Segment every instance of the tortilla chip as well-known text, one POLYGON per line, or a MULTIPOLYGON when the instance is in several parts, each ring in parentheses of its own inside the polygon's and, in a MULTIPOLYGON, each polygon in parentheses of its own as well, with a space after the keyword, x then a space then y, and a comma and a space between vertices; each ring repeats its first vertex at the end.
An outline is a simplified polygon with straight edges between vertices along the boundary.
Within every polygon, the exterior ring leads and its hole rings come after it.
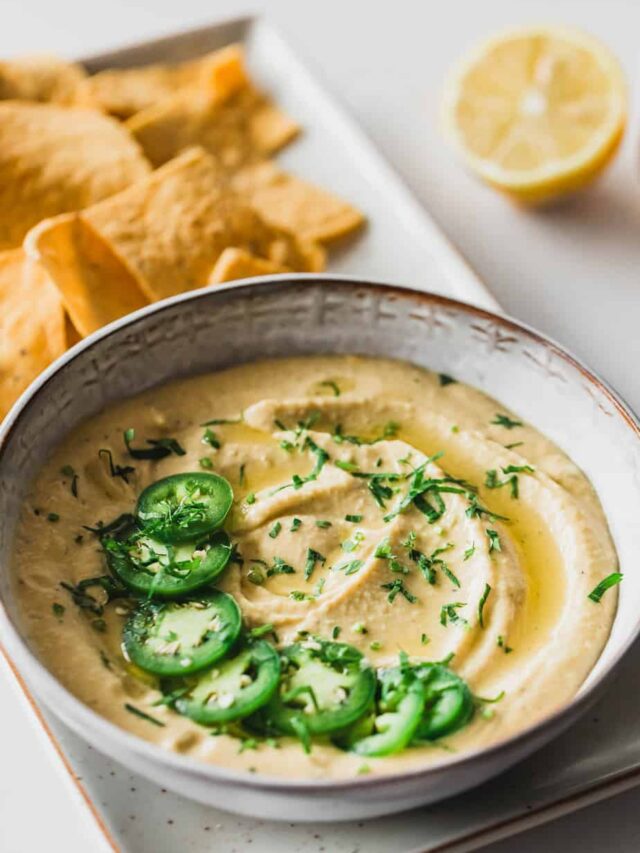
MULTIPOLYGON (((314 271, 322 268, 325 254, 318 245, 300 242, 292 235, 268 225, 247 205, 229 189, 225 176, 211 156, 201 149, 195 148, 187 151, 130 188, 84 211, 81 216, 103 239, 127 268, 149 299, 160 299, 206 284, 221 253, 227 247, 243 248, 255 255, 295 270, 314 271)), ((75 324, 77 318, 69 308, 75 324)))
POLYGON ((80 209, 109 196, 148 174, 151 168, 136 144, 116 121, 98 112, 17 101, 0 102, 0 249, 19 247, 29 229, 43 219, 61 213, 80 209))
POLYGON ((281 274, 290 271, 287 267, 266 259, 260 258, 243 249, 229 247, 223 251, 215 265, 209 279, 209 284, 217 284, 234 280, 256 276, 274 274, 281 274))
POLYGON ((4 416, 18 397, 45 367, 65 351, 66 345, 63 307, 58 292, 38 266, 26 260, 22 248, 0 253, 0 370, 0 419, 4 416))
POLYGON ((204 92, 182 93, 135 116, 127 122, 127 127, 141 146, 149 160, 157 167, 172 159, 185 149, 197 145, 212 153, 224 168, 233 170, 271 155, 292 140, 299 131, 299 126, 264 96, 248 85, 232 96, 222 100, 204 92))
POLYGON ((91 106, 83 86, 86 74, 80 65, 49 56, 32 56, 13 60, 0 62, 0 100, 14 99, 41 102, 48 102, 66 106, 91 106))
POLYGON ((42 264, 59 290, 60 295, 73 325, 80 335, 85 336, 106 324, 146 305, 148 301, 140 291, 135 280, 104 243, 86 224, 78 214, 65 214, 43 222, 31 231, 25 241, 25 248, 30 257, 42 264))
POLYGON ((198 59, 173 65, 158 64, 126 69, 111 69, 100 72, 88 79, 85 84, 88 95, 106 111, 122 119, 127 118, 181 92, 200 89, 221 98, 227 97, 247 84, 247 76, 244 68, 242 48, 238 45, 231 45, 220 50, 208 54, 198 59))
POLYGON ((300 238, 313 241, 326 242, 342 237, 360 227, 365 220, 360 211, 333 194, 282 171, 273 162, 264 162, 243 170, 234 178, 233 187, 250 201, 253 208, 270 224, 294 233, 300 238))

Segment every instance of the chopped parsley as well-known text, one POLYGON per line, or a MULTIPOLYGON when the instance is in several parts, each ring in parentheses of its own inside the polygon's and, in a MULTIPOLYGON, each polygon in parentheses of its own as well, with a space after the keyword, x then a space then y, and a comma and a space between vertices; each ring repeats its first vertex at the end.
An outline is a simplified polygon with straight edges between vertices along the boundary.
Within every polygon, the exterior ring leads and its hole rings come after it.
POLYGON ((289 593, 289 598, 298 602, 303 601, 310 601, 314 600, 314 596, 302 591, 294 590, 289 593))
POLYGON ((316 527, 320 528, 321 529, 326 529, 332 526, 332 522, 331 522, 327 520, 316 520, 315 523, 316 527))
POLYGON ((440 612, 440 622, 445 628, 450 623, 455 625, 459 625, 464 627, 468 627, 468 621, 458 613, 458 609, 466 606, 466 602, 455 602, 453 603, 443 605, 440 612))
POLYGON ((345 521, 352 523, 359 523, 363 520, 363 516, 362 515, 352 514, 348 514, 346 515, 345 516, 345 521))
POLYGON ((213 469, 213 464, 212 460, 208 457, 201 457, 199 460, 199 464, 201 468, 206 469, 213 469))
POLYGON ((249 505, 251 505, 255 503, 257 499, 255 493, 251 492, 251 493, 247 494, 245 498, 245 502, 249 505))
POLYGON ((351 575, 357 573, 361 569, 364 564, 363 560, 353 560, 339 565, 337 565, 332 568, 332 571, 344 571, 345 575, 351 575))
POLYGON ((425 633, 421 633, 421 645, 425 645, 429 644, 430 640, 429 636, 425 633))
POLYGON ((72 495, 76 498, 78 497, 78 476, 74 469, 71 465, 66 465, 62 467, 61 472, 64 476, 71 478, 70 489, 72 495))
POLYGON ((475 543, 472 543, 470 547, 465 550, 463 556, 463 560, 466 561, 470 559, 474 554, 476 549, 475 543))
POLYGON ((221 445, 220 441, 216 433, 209 428, 207 428, 204 433, 202 439, 202 443, 208 445, 214 449, 220 449, 221 445))
POLYGON ((363 635, 368 633, 367 627, 361 622, 356 622, 352 627, 352 632, 363 635))
POLYGON ((134 706, 129 703, 125 703, 124 708, 130 713, 138 717, 159 727, 164 727, 166 724, 163 722, 148 714, 134 706))
POLYGON ((454 384, 458 381, 448 374, 440 373, 438 375, 439 383, 441 387, 445 387, 451 384, 454 384))
POLYGON ((467 497, 469 501, 469 505, 465 512, 466 516, 470 518, 479 518, 486 517, 491 521, 500 520, 507 521, 508 517, 493 512, 481 504, 480 505, 477 495, 468 492, 467 497))
POLYGON ((326 559, 321 553, 311 548, 307 549, 306 561, 304 571, 304 576, 305 580, 309 580, 315 569, 317 562, 324 566, 326 559))
POLYGON ((501 635, 498 635, 497 640, 497 646, 503 649, 504 653, 507 654, 511 653, 513 650, 513 648, 507 645, 505 638, 501 635))
POLYGON ((489 546, 488 550, 490 554, 494 551, 502 551, 501 544, 499 535, 497 531, 493 529, 486 529, 486 534, 488 538, 489 542, 489 546))
POLYGON ((53 512, 49 512, 46 517, 49 522, 53 522, 54 523, 59 521, 60 517, 59 513, 53 512))
POLYGON ((65 607, 61 604, 56 602, 52 604, 52 611, 55 616, 59 619, 61 619, 65 612, 65 607))
POLYGON ((509 465, 501 468, 503 474, 508 475, 505 480, 500 480, 496 469, 487 470, 484 485, 490 489, 498 489, 509 484, 511 492, 511 497, 515 499, 519 498, 519 489, 518 474, 523 473, 533 474, 536 470, 531 466, 527 464, 521 466, 515 465, 509 465))
POLYGON ((240 465, 239 470, 239 485, 243 485, 244 484, 245 476, 245 472, 246 464, 244 463, 240 465))
POLYGON ((387 599, 389 603, 393 603, 398 595, 399 594, 403 596, 410 604, 417 602, 418 598, 411 593, 406 587, 402 579, 398 578, 390 582, 381 585, 382 588, 388 591, 387 599))
POLYGON ((302 524, 302 522, 300 518, 294 517, 291 524, 290 528, 290 532, 294 532, 298 531, 302 524))
POLYGON ((310 451, 315 457, 315 464, 311 472, 307 475, 303 477, 297 474, 293 474, 292 482, 280 486, 273 490, 272 495, 284 489, 292 487, 296 490, 300 489, 305 483, 316 480, 325 464, 330 459, 329 455, 324 449, 320 447, 307 435, 303 444, 302 449, 306 451, 310 451))
POLYGON ((483 613, 485 605, 490 594, 492 589, 490 585, 486 583, 481 597, 478 604, 478 621, 481 628, 485 628, 484 619, 484 615, 483 613))
POLYGON ((382 648, 382 644, 378 641, 372 641, 369 646, 370 649, 374 651, 378 651, 382 648))
POLYGON ((236 418, 215 418, 202 423, 201 426, 208 427, 206 426, 224 425, 241 423, 243 419, 242 414, 236 418))
POLYGON ((129 455, 136 459, 151 460, 158 460, 166 457, 173 453, 179 456, 184 456, 186 452, 179 442, 174 438, 146 439, 146 443, 150 446, 145 448, 135 448, 131 446, 131 442, 135 439, 135 429, 129 428, 123 432, 123 438, 129 455))
POLYGON ((282 528, 282 524, 278 521, 276 521, 270 530, 268 534, 270 538, 275 539, 280 533, 282 528))
POLYGON ((341 393, 340 389, 337 383, 333 380, 325 380, 318 383, 320 387, 326 387, 332 390, 335 397, 339 397, 341 393))
POLYGON ((620 584, 623 578, 623 574, 619 572, 613 572, 599 582, 595 588, 589 593, 588 598, 595 603, 599 603, 607 590, 615 585, 620 584))
POLYGON ((252 639, 257 639, 262 637, 269 633, 273 633, 274 629, 274 625, 271 623, 267 623, 260 626, 256 626, 249 631, 249 637, 252 639))
POLYGON ((523 422, 516 420, 512 419, 507 415, 499 413, 496 413, 495 419, 489 423, 493 425, 498 425, 510 430, 514 428, 523 426, 523 422))
POLYGON ((133 466, 123 466, 114 463, 112 452, 106 448, 101 448, 98 452, 99 457, 104 456, 107 460, 111 477, 114 478, 118 477, 122 478, 125 483, 129 483, 128 476, 136 471, 133 466))
POLYGON ((353 536, 343 542, 341 545, 342 550, 348 553, 352 552, 358 549, 362 543, 366 539, 365 534, 360 530, 356 530, 353 536))
POLYGON ((391 439, 396 437, 401 428, 401 424, 392 420, 383 425, 381 434, 372 439, 368 439, 352 434, 345 434, 341 424, 337 424, 332 435, 333 441, 339 444, 344 443, 349 443, 358 446, 369 445, 373 445, 385 440, 391 439))
POLYGON ((332 639, 337 640, 340 635, 341 631, 341 627, 337 625, 333 627, 332 632, 332 639))
POLYGON ((511 450, 524 444, 524 442, 520 441, 504 445, 505 449, 507 449, 511 450))
POLYGON ((272 565, 268 568, 266 573, 267 577, 280 574, 291 574, 295 573, 295 569, 284 561, 281 557, 274 557, 272 565))

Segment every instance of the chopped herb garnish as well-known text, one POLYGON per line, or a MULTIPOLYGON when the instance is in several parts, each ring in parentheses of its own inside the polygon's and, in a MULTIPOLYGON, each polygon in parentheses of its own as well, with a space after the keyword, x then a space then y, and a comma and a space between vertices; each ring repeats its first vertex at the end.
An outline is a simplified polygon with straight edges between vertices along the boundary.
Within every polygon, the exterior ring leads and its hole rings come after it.
POLYGON ((104 633, 107 629, 107 625, 104 619, 100 618, 91 621, 91 625, 94 629, 100 633, 104 633))
POLYGON ((255 503, 257 499, 255 494, 252 492, 248 494, 247 494, 245 498, 245 502, 249 505, 251 505, 255 503))
POLYGON ((458 381, 449 375, 442 373, 438 374, 439 383, 441 387, 446 387, 447 385, 454 384, 458 381))
POLYGON ((463 556, 463 560, 466 561, 470 559, 474 554, 476 549, 475 543, 472 543, 470 547, 465 550, 463 556))
POLYGON ((136 471, 133 466, 122 466, 113 462, 113 456, 110 450, 102 447, 98 452, 99 457, 105 456, 107 458, 110 474, 112 478, 121 477, 125 483, 129 483, 128 476, 136 471))
POLYGON ((430 640, 429 636, 425 633, 421 633, 421 645, 425 645, 429 644, 430 640))
POLYGON ((326 387, 330 388, 333 392, 334 396, 339 397, 341 393, 340 389, 336 382, 332 380, 325 380, 318 383, 320 387, 326 387))
POLYGON ((511 419, 510 417, 504 414, 497 413, 494 420, 490 423, 494 425, 498 425, 510 430, 517 427, 522 427, 523 423, 519 421, 511 419))
POLYGON ((241 423, 243 420, 242 414, 236 418, 219 418, 211 419, 199 425, 206 427, 207 426, 224 425, 241 423))
POLYGON ((331 571, 344 571, 345 575, 351 575, 357 573, 364 564, 363 560, 353 560, 333 567, 331 571))
POLYGON ((332 522, 331 522, 327 520, 316 520, 315 523, 316 527, 323 529, 326 529, 332 526, 332 522))
POLYGON ((314 596, 309 594, 302 591, 294 590, 289 593, 289 598, 290 598, 296 601, 310 601, 314 600, 314 596))
POLYGON ((588 598, 596 603, 600 602, 605 592, 610 588, 620 583, 623 578, 623 574, 619 572, 613 572, 606 577, 589 593, 588 598))
POLYGON ((166 457, 173 453, 179 456, 184 456, 186 452, 179 442, 174 438, 146 439, 146 443, 151 446, 145 448, 135 448, 131 446, 131 442, 135 439, 135 429, 129 428, 123 432, 124 441, 128 452, 133 458, 148 460, 158 460, 166 457))
POLYGON ((159 727, 164 727, 166 724, 141 710, 134 706, 129 703, 125 703, 124 707, 127 711, 136 716, 159 727))
POLYGON ((332 639, 337 640, 340 635, 341 631, 341 627, 337 625, 333 627, 332 632, 332 639))
POLYGON ((372 641, 369 646, 370 650, 376 651, 381 650, 382 646, 381 642, 377 641, 372 641))
POLYGON ((282 528, 282 524, 278 521, 276 521, 270 530, 268 534, 270 538, 275 539, 280 533, 282 528))
POLYGON ((239 470, 239 485, 243 485, 244 484, 245 476, 245 472, 246 464, 244 463, 240 465, 239 470))
POLYGON ((466 602, 455 602, 453 603, 443 605, 440 612, 440 622, 445 628, 449 623, 457 625, 468 627, 468 621, 457 612, 459 608, 466 606, 466 602))
POLYGON ((268 568, 266 573, 268 577, 279 574, 291 574, 295 573, 295 569, 281 558, 282 557, 274 557, 272 565, 268 568))
POLYGON ((480 518, 485 517, 492 521, 499 520, 508 521, 508 518, 493 512, 484 506, 480 504, 477 495, 469 491, 466 496, 469 501, 469 505, 465 512, 466 516, 470 518, 480 518))
POLYGON ((120 598, 128 598, 131 593, 111 576, 105 575, 83 579, 75 585, 64 581, 60 582, 61 587, 70 593, 75 605, 99 617, 103 615, 105 604, 120 598), (101 601, 87 591, 96 587, 102 589, 106 600, 101 601))
POLYGON ((49 522, 55 522, 59 521, 60 517, 58 513, 54 512, 49 512, 46 517, 49 522))
POLYGON ((324 565, 326 559, 323 555, 311 548, 307 548, 307 553, 304 574, 305 580, 309 580, 313 573, 318 562, 324 565))
POLYGON ((207 428, 204 433, 202 439, 202 443, 210 446, 215 449, 219 449, 221 445, 220 441, 216 434, 209 428, 207 428))
POLYGON ((351 630, 355 633, 363 635, 368 633, 367 627, 362 622, 358 622, 353 625, 351 630))
POLYGON ((280 448, 289 453, 293 452, 295 449, 295 444, 288 440, 282 439, 279 444, 280 448))
POLYGON ((253 564, 250 568, 247 574, 247 579, 255 585, 261 585, 265 582, 266 578, 265 574, 262 570, 258 564, 253 564))
POLYGON ((506 641, 502 635, 498 635, 497 642, 498 647, 502 648, 505 654, 510 654, 513 650, 513 648, 507 645, 506 641))
POLYGON ((505 449, 509 449, 510 450, 523 445, 525 443, 521 441, 518 442, 512 443, 505 445, 504 444, 505 449))
POLYGON ((65 607, 61 604, 56 602, 52 604, 52 611, 55 616, 59 619, 63 616, 65 612, 65 607))
POLYGON ((502 551, 501 544, 499 535, 497 531, 493 529, 486 529, 486 534, 488 538, 489 542, 489 546, 488 550, 490 554, 494 551, 502 551))
POLYGON ((342 550, 348 553, 352 552, 358 549, 362 543, 366 539, 365 535, 362 531, 358 530, 353 534, 353 536, 346 540, 341 544, 342 550))
POLYGON ((267 623, 260 626, 255 627, 249 631, 249 637, 252 639, 257 639, 262 637, 269 633, 273 633, 274 629, 274 625, 271 623, 267 623))
POLYGON ((363 516, 361 515, 352 514, 348 514, 346 515, 345 516, 345 521, 352 523, 359 523, 363 520, 363 516))
POLYGON ((373 445, 385 440, 391 439, 396 437, 401 428, 401 424, 395 421, 389 421, 383 426, 381 434, 370 440, 356 435, 344 434, 341 424, 337 424, 332 435, 333 440, 338 444, 345 443, 353 444, 357 446, 368 445, 373 445))
POLYGON ((383 589, 388 590, 388 594, 387 599, 389 603, 393 603, 395 600, 398 594, 401 594, 408 602, 412 604, 418 601, 418 598, 411 593, 406 587, 401 579, 396 579, 392 581, 381 585, 383 589))
POLYGON ((83 524, 83 528, 94 534, 99 538, 101 538, 109 534, 118 534, 123 532, 135 525, 136 521, 135 517, 129 513, 123 513, 106 526, 102 521, 98 521, 95 527, 91 527, 83 524))
POLYGON ((291 524, 290 528, 290 532, 295 532, 299 530, 302 524, 302 522, 300 518, 294 517, 291 524))
POLYGON ((483 629, 485 627, 484 620, 484 614, 483 616, 484 607, 492 589, 490 585, 486 583, 481 597, 478 604, 478 622, 483 629))
POLYGON ((71 465, 66 465, 62 467, 61 472, 64 476, 71 478, 70 489, 73 496, 77 498, 78 496, 78 476, 74 469, 71 465))
POLYGON ((484 484, 487 488, 492 489, 500 488, 506 485, 510 486, 512 498, 517 499, 519 496, 519 491, 518 474, 523 473, 533 474, 535 470, 532 466, 526 464, 521 466, 510 465, 501 468, 503 474, 510 475, 505 479, 500 481, 496 469, 487 470, 484 484))
POLYGON ((213 469, 213 464, 212 460, 208 457, 201 457, 199 460, 199 464, 201 468, 206 469, 213 469))

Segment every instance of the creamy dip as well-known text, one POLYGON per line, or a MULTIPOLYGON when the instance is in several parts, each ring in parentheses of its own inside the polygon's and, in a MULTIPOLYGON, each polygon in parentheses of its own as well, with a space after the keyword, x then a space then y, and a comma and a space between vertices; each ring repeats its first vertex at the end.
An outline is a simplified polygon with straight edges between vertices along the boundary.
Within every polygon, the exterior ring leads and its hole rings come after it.
POLYGON ((563 452, 533 428, 477 390, 403 362, 355 357, 311 357, 261 362, 168 384, 111 407, 79 426, 59 446, 39 474, 26 499, 15 546, 14 577, 25 633, 44 663, 71 692, 105 718, 161 746, 218 765, 286 777, 341 778, 362 772, 385 773, 436 764, 503 739, 547 716, 572 697, 593 666, 608 637, 616 608, 617 590, 613 587, 597 603, 587 596, 616 566, 616 556, 601 506, 588 480, 563 452), (306 754, 294 738, 246 744, 228 735, 217 735, 156 702, 161 696, 154 678, 126 661, 120 647, 127 607, 113 601, 99 619, 74 603, 60 582, 75 583, 107 571, 97 538, 87 528, 133 510, 139 491, 157 479, 179 471, 213 470, 229 479, 235 502, 225 525, 243 561, 230 563, 216 586, 235 597, 248 627, 272 623, 281 645, 295 641, 301 630, 351 643, 376 667, 396 664, 400 650, 417 660, 446 660, 479 697, 500 699, 493 704, 481 703, 471 723, 448 738, 387 757, 366 759, 321 742, 306 754), (452 477, 478 488, 443 493, 444 512, 433 522, 413 505, 394 515, 407 489, 406 475, 429 458, 425 471, 433 478, 452 477), (123 443, 123 430, 134 427, 137 441, 175 437, 187 453, 154 461, 131 459, 123 443), (295 439, 298 423, 329 458, 314 479, 307 479, 317 459, 295 439), (409 555, 410 544, 432 558, 432 584, 409 555), (295 569, 293 573, 265 573, 278 558, 295 569), (304 579, 309 548, 324 556, 304 579), (355 472, 402 475, 394 479, 355 477, 355 472), (165 725, 156 725, 126 709, 130 705, 165 725), (239 421, 211 426, 207 437, 202 423, 216 419, 239 421), (134 467, 125 480, 112 465, 134 467), (298 475, 303 483, 276 491, 298 475))

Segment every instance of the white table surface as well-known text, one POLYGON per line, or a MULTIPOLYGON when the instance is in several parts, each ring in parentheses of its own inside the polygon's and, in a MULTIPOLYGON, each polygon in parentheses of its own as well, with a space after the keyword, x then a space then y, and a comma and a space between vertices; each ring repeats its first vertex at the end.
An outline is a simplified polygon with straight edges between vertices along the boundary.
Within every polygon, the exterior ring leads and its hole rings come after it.
MULTIPOLYGON (((640 143, 635 116, 617 160, 604 179, 590 191, 552 210, 532 212, 517 209, 464 173, 438 135, 438 100, 444 75, 454 59, 476 39, 499 28, 526 23, 559 23, 581 26, 606 40, 627 68, 633 96, 638 82, 640 31, 640 4, 635 0, 411 0, 175 0, 54 0, 0 0, 0 56, 42 51, 79 55, 261 9, 333 93, 341 98, 512 315, 541 329, 587 360, 639 411, 640 407, 640 183, 640 143)), ((14 748, 24 719, 7 719, 0 707, 0 850, 4 853, 31 853, 42 848, 77 853, 94 850, 72 786, 60 787, 43 744, 34 740, 26 756, 14 748)), ((640 849, 640 788, 491 847, 491 853, 547 851, 624 853, 640 849)), ((0 666, 1 690, 9 681, 0 666)))

